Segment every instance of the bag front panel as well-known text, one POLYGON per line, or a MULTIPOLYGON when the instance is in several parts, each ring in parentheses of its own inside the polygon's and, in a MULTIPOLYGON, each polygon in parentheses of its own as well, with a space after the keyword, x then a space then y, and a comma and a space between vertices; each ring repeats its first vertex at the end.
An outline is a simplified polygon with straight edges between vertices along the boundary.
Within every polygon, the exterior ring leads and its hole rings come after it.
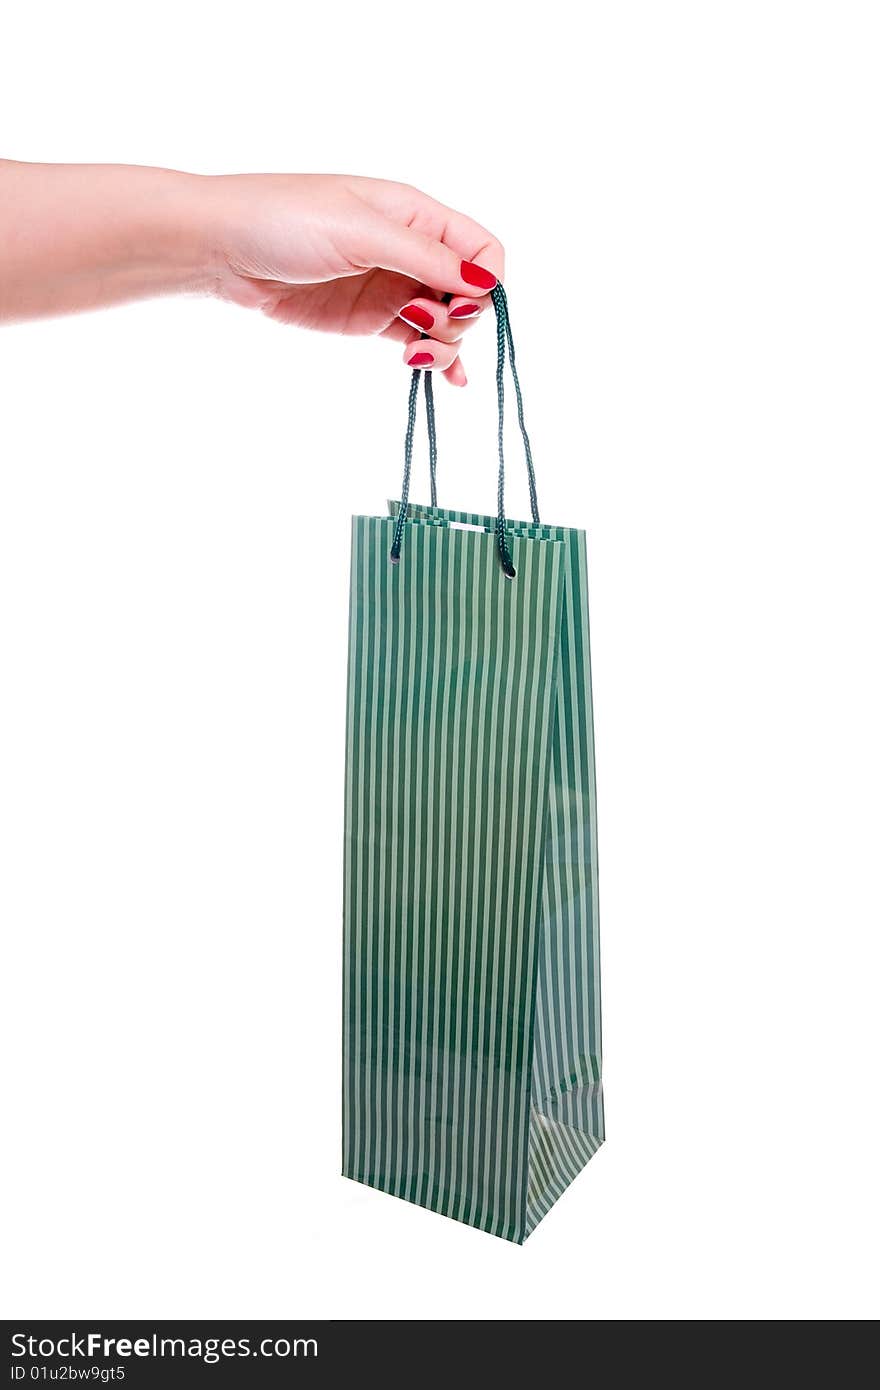
POLYGON ((407 523, 400 564, 390 565, 391 520, 360 517, 353 524, 346 786, 344 1069, 344 1174, 515 1241, 525 1237, 534 1008, 544 840, 564 582, 564 545, 550 540, 515 540, 516 580, 504 579, 490 533, 407 523))

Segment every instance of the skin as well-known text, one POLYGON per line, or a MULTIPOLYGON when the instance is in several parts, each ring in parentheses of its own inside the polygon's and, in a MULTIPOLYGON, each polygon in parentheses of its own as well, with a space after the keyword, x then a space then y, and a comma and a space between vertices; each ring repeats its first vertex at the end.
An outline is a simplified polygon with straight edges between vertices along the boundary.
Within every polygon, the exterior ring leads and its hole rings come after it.
POLYGON ((343 175, 275 174, 204 176, 139 166, 30 164, 0 160, 0 322, 91 310, 156 295, 187 293, 212 295, 298 327, 343 334, 381 335, 403 343, 403 363, 418 353, 431 352, 433 364, 454 386, 467 384, 459 353, 463 336, 488 305, 490 289, 469 284, 462 274, 462 262, 473 263, 503 279, 504 248, 484 227, 405 184, 343 175), (411 306, 433 317, 428 340, 423 340, 411 306), (410 324, 399 316, 402 309, 410 312, 410 324))

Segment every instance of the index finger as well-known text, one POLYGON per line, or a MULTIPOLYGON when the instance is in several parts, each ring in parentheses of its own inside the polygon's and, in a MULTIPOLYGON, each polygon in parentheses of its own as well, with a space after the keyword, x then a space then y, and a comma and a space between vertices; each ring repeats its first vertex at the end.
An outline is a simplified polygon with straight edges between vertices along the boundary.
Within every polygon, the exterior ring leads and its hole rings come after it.
POLYGON ((468 216, 439 202, 411 185, 369 179, 356 180, 357 192, 377 210, 443 243, 464 261, 482 266, 493 274, 497 280, 504 280, 505 254, 501 242, 481 224, 468 216))

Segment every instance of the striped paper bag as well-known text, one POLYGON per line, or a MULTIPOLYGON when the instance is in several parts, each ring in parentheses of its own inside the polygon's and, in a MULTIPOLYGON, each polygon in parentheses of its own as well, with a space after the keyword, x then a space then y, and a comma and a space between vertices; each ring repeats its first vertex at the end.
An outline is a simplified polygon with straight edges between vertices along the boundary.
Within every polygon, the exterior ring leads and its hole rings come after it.
POLYGON ((402 498, 386 516, 353 519, 345 798, 343 1175, 521 1244, 603 1142, 595 792, 585 538, 583 531, 541 525, 504 290, 493 293, 498 322, 499 506, 495 518, 436 507, 436 447, 429 373, 426 377, 433 506, 409 505, 408 490, 420 372, 412 379, 402 498), (504 516, 503 422, 505 353, 509 356, 529 475, 533 522, 512 522, 504 516))

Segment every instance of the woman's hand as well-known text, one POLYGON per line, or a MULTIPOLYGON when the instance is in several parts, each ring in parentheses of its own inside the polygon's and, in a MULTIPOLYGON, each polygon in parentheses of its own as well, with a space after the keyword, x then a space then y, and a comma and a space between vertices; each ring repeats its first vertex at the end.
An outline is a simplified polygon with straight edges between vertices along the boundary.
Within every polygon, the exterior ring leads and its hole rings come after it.
POLYGON ((259 309, 280 322, 345 334, 380 334, 403 342, 405 364, 440 370, 456 385, 466 384, 458 353, 462 336, 480 314, 504 268, 502 246, 482 226, 404 184, 349 176, 264 174, 205 177, 135 166, 39 165, 0 161, 0 320, 79 311, 157 294, 197 291, 259 309))
POLYGON ((378 334, 403 341, 405 364, 441 370, 453 384, 465 385, 466 377, 458 356, 462 336, 489 302, 488 295, 505 270, 502 245, 484 227, 406 185, 365 178, 329 175, 243 175, 210 179, 209 193, 215 208, 210 220, 216 228, 216 293, 239 304, 256 307, 277 320, 307 328, 346 334, 378 334))

